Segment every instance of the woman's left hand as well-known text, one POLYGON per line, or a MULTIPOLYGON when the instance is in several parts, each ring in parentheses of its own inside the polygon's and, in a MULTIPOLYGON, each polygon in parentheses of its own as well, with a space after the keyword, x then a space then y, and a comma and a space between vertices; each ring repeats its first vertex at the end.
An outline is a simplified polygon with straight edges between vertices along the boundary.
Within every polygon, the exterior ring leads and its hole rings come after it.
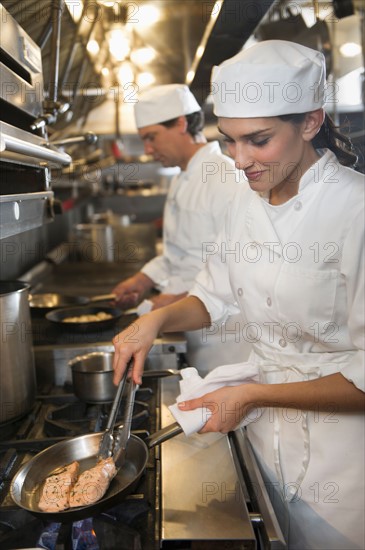
POLYGON ((258 384, 244 384, 244 385, 224 387, 198 398, 179 403, 178 406, 181 411, 187 411, 199 408, 206 408, 213 413, 199 433, 213 432, 229 433, 227 432, 234 430, 256 405, 254 401, 252 391, 258 384))

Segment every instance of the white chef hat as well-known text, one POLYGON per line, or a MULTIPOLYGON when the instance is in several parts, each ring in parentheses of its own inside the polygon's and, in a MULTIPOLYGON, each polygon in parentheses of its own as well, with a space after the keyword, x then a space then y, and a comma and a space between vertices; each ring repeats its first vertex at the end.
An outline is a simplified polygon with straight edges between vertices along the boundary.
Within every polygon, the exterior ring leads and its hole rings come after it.
POLYGON ((279 40, 268 40, 256 44, 225 61, 219 66, 213 68, 211 89, 214 105, 214 112, 217 117, 243 118, 266 117, 308 112, 323 107, 325 100, 324 96, 325 80, 325 60, 323 54, 307 47, 292 42, 279 40))
POLYGON ((157 86, 149 90, 144 92, 138 97, 138 101, 135 105, 134 109, 136 124, 138 128, 161 123, 181 116, 190 114, 202 110, 195 98, 186 85, 180 84, 169 84, 167 85, 157 86))

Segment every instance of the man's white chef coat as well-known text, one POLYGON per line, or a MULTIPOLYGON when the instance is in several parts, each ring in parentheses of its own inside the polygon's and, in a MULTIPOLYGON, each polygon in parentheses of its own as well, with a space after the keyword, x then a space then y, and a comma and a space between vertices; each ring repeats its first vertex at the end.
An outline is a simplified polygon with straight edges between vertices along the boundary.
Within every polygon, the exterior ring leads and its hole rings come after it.
MULTIPOLYGON (((215 322, 222 322, 229 315, 241 311, 243 316, 241 337, 252 342, 253 350, 248 361, 259 365, 263 383, 283 383, 309 380, 339 372, 364 392, 364 292, 365 288, 364 275, 364 176, 340 165, 331 151, 322 152, 323 156, 302 176, 298 194, 283 205, 274 206, 247 185, 240 188, 206 269, 199 274, 190 293, 200 298, 215 322)), ((364 541, 364 414, 337 413, 334 406, 333 413, 267 408, 257 422, 248 426, 249 437, 268 481, 279 496, 275 507, 287 536, 291 550, 363 548, 364 541)))
POLYGON ((153 259, 144 266, 142 271, 156 283, 157 288, 163 292, 176 294, 181 293, 190 289, 197 274, 203 266, 203 243, 210 242, 215 239, 223 223, 225 214, 229 204, 235 196, 238 183, 242 181, 232 159, 222 154, 218 142, 211 142, 199 149, 190 160, 185 171, 174 177, 171 183, 164 209, 163 228, 163 254, 153 259))

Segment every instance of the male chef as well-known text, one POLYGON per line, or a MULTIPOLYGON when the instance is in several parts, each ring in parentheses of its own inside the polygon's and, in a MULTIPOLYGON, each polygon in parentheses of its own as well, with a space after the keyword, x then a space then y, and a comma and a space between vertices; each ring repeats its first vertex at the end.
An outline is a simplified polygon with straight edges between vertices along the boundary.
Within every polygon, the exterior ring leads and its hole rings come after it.
MULTIPOLYGON (((151 155, 165 167, 179 167, 181 171, 171 182, 164 209, 163 224, 163 252, 145 265, 137 274, 119 283, 113 290, 121 307, 126 308, 139 304, 151 289, 157 289, 161 293, 150 298, 147 307, 155 309, 168 305, 186 296, 193 283, 195 277, 208 260, 211 251, 215 249, 215 241, 230 203, 234 198, 237 187, 241 182, 239 173, 235 169, 233 160, 223 154, 217 141, 208 143, 203 134, 204 117, 201 108, 187 86, 182 84, 171 84, 154 87, 140 95, 134 109, 137 128, 144 145, 145 153, 151 155)), ((204 327, 200 330, 187 334, 189 364, 204 374, 222 363, 233 363, 245 360, 248 355, 250 346, 246 339, 241 318, 235 315, 222 327, 204 327)))

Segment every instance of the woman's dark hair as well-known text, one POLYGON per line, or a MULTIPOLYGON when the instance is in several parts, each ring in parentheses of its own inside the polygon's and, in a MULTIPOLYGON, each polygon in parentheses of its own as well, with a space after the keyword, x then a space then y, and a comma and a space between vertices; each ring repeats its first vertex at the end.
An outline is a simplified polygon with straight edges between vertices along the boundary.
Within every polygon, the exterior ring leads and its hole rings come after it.
MULTIPOLYGON (((350 139, 338 130, 330 116, 326 112, 324 121, 317 135, 313 138, 312 143, 315 149, 328 148, 334 153, 341 164, 345 166, 354 166, 357 161, 357 156, 354 151, 352 143, 350 139)), ((289 121, 295 124, 300 124, 305 119, 306 113, 299 113, 301 114, 283 115, 277 117, 284 121, 289 121)))
MULTIPOLYGON (((202 131, 204 126, 204 114, 202 110, 186 115, 185 115, 187 122, 187 128, 188 134, 189 132, 193 138, 202 131)), ((160 123, 162 125, 169 128, 175 125, 178 119, 179 118, 175 118, 164 122, 160 123)))

